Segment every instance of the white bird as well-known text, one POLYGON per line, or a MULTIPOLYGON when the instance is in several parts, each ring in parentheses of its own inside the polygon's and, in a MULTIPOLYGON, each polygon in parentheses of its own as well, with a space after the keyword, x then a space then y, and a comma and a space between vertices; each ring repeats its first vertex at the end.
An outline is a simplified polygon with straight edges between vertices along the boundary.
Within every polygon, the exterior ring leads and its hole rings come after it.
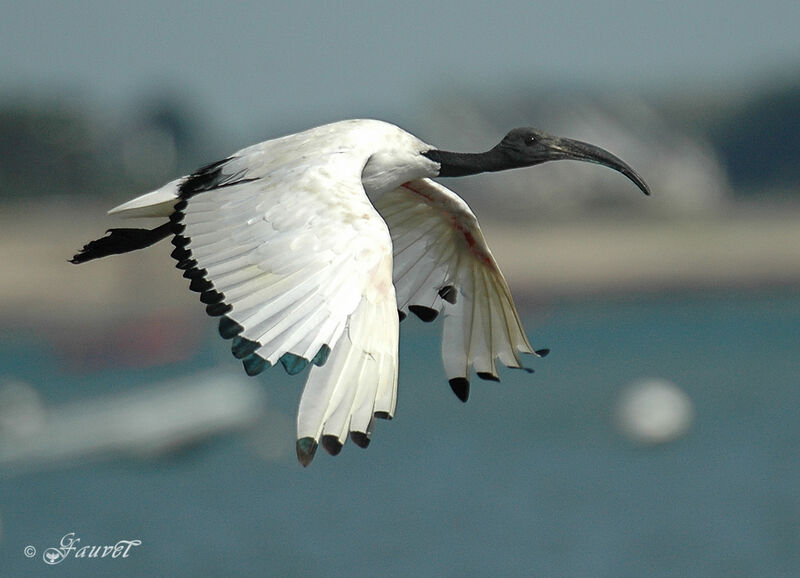
POLYGON ((526 337, 505 280, 468 205, 453 192, 430 178, 467 175, 530 166, 552 160, 573 159, 602 164, 622 173, 649 195, 647 184, 631 167, 603 149, 578 141, 555 137, 531 128, 514 128, 490 151, 475 154, 440 151, 394 125, 374 120, 345 120, 253 145, 109 211, 126 217, 169 217, 167 223, 153 229, 111 229, 106 236, 87 244, 71 261, 75 263, 143 248, 172 235, 173 256, 210 314, 218 317, 221 337, 232 340, 232 351, 252 376, 280 362, 290 375, 312 366, 298 406, 296 451, 301 465, 309 465, 319 444, 332 456, 339 453, 348 436, 361 448, 369 444, 376 418, 392 419, 396 408, 399 324, 409 311, 427 322, 444 313, 442 355, 449 384, 460 400, 467 401, 472 369, 482 379, 498 380, 497 362, 523 369, 520 352, 542 357, 548 350, 534 350, 526 337))

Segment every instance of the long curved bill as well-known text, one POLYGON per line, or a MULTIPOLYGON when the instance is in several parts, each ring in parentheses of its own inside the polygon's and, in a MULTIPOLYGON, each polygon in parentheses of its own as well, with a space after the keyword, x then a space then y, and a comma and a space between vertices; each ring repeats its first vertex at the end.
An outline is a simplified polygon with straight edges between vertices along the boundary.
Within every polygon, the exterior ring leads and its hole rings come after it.
POLYGON ((623 174, 630 180, 646 195, 650 195, 649 187, 640 175, 626 163, 611 153, 599 147, 580 141, 558 137, 553 137, 547 144, 552 160, 563 159, 569 159, 589 162, 605 166, 623 174))

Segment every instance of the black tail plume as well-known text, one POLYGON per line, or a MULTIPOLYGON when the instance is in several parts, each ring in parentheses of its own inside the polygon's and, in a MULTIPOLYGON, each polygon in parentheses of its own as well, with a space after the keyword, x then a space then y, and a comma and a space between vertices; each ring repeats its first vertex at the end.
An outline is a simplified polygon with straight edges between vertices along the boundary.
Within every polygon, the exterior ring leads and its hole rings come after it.
POLYGON ((113 254, 119 254, 145 248, 173 234, 173 223, 169 222, 153 229, 131 228, 121 228, 109 229, 106 236, 88 243, 69 261, 74 264, 78 264, 113 254))

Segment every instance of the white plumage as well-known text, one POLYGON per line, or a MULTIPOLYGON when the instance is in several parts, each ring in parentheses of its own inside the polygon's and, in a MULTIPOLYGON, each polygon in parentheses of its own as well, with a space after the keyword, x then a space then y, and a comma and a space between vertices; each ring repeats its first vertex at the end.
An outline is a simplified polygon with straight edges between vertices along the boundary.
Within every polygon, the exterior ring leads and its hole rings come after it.
POLYGON ((406 314, 411 306, 422 306, 445 313, 442 354, 448 379, 467 378, 473 367, 478 374, 491 379, 497 379, 496 358, 509 367, 522 367, 519 352, 535 354, 525 335, 505 280, 486 243, 475 216, 465 202, 444 186, 429 179, 419 179, 407 183, 376 201, 376 206, 391 231, 394 254, 394 281, 399 309, 406 314))
POLYGON ((167 216, 170 222, 154 230, 112 229, 110 235, 86 245, 74 263, 143 247, 173 234, 174 257, 211 315, 220 316, 220 334, 232 341, 232 350, 252 376, 280 362, 290 374, 312 365, 298 408, 298 456, 303 465, 309 464, 319 443, 331 454, 338 454, 348 435, 363 448, 370 442, 375 418, 391 418, 396 408, 399 318, 412 311, 427 322, 444 313, 442 352, 446 374, 455 393, 466 402, 472 370, 485 379, 497 379, 497 362, 521 369, 520 353, 537 354, 527 340, 507 286, 471 210, 456 194, 429 178, 447 174, 459 175, 535 164, 558 158, 578 158, 613 166, 646 190, 646 185, 628 166, 604 151, 579 143, 593 154, 565 155, 564 146, 578 142, 559 139, 531 129, 515 129, 496 147, 480 156, 439 151, 394 125, 372 120, 351 120, 326 125, 245 148, 230 157, 111 210, 111 214, 133 217, 167 216), (532 134, 541 152, 520 161, 516 156, 530 150, 532 134))

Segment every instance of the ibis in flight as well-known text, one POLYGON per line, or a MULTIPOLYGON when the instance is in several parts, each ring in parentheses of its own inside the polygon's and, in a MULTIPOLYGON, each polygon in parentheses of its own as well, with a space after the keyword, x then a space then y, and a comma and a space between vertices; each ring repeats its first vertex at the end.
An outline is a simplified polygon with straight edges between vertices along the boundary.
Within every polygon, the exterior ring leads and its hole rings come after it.
POLYGON ((648 195, 648 185, 628 164, 599 147, 528 128, 514 128, 494 147, 483 153, 458 153, 437 149, 396 126, 376 120, 344 120, 250 146, 108 211, 126 217, 165 217, 167 221, 153 229, 113 228, 102 238, 89 242, 70 261, 76 263, 143 248, 172 236, 172 255, 211 316, 219 317, 219 332, 251 376, 279 363, 291 375, 311 366, 298 407, 296 452, 301 465, 309 465, 319 445, 332 455, 339 453, 348 437, 361 448, 369 445, 376 419, 392 419, 397 398, 399 322, 410 312, 427 322, 443 316, 442 358, 449 384, 459 400, 467 402, 472 371, 481 379, 498 381, 498 361, 508 367, 525 369, 519 354, 546 355, 547 349, 534 350, 527 339, 506 282, 467 203, 432 178, 463 176, 531 166, 549 161, 570 159, 600 164, 620 172, 648 195))

